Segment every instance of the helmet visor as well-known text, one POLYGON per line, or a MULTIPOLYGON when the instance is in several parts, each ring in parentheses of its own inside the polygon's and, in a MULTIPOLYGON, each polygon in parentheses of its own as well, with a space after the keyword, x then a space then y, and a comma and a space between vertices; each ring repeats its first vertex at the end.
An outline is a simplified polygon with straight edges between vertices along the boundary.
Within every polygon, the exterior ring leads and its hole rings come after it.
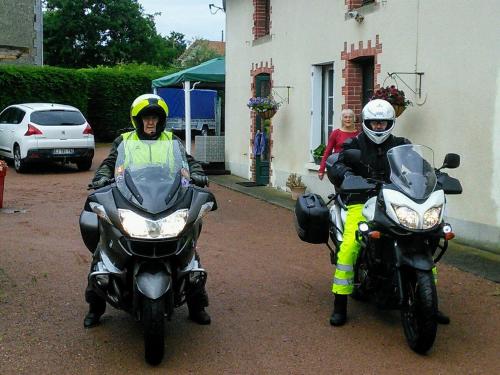
POLYGON ((369 120, 365 120, 364 123, 367 128, 375 132, 384 132, 388 130, 390 130, 393 125, 393 120, 375 120, 371 119, 369 120))

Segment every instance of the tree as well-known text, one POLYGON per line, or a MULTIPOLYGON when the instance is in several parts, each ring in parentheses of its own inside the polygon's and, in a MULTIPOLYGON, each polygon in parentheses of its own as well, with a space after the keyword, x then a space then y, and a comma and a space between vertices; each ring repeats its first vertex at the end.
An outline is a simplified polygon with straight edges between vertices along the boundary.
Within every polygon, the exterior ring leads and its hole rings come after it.
POLYGON ((144 63, 161 66, 168 66, 180 55, 185 48, 184 35, 179 33, 171 33, 172 39, 163 37, 157 33, 154 21, 154 15, 145 14, 143 9, 137 0, 46 0, 44 16, 44 47, 45 63, 56 66, 71 67, 94 67, 100 65, 109 66, 121 63, 144 63))
POLYGON ((198 65, 203 62, 207 61, 214 58, 222 56, 222 54, 211 47, 209 41, 204 39, 196 39, 186 50, 179 58, 180 63, 182 67, 190 67, 198 65))

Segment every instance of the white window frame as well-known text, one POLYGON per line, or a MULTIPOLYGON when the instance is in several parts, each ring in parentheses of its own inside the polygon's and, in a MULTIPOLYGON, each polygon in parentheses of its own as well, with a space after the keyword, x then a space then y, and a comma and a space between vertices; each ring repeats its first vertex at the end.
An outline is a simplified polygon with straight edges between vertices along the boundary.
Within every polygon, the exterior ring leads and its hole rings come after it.
MULTIPOLYGON (((328 127, 330 123, 333 131, 334 125, 334 91, 334 62, 312 65, 311 70, 311 117, 310 140, 310 150, 313 150, 321 144, 322 136, 323 135, 325 144, 327 144, 328 138, 328 127), (330 119, 328 119, 328 100, 330 97, 328 94, 329 85, 331 85, 332 115, 330 119), (323 74, 328 72, 330 70, 332 71, 331 82, 327 80, 326 85, 323 84, 325 76, 328 78, 328 74, 323 74), (323 107, 327 112, 322 122, 322 111, 323 107), (329 66, 331 69, 324 69, 329 66)), ((312 154, 310 154, 310 161, 313 160, 312 154)))

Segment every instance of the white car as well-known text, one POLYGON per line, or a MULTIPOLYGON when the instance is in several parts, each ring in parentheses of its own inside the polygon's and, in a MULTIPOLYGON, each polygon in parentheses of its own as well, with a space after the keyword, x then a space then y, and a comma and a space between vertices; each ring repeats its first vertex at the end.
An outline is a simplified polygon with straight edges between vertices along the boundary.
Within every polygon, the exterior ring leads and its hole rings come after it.
POLYGON ((79 170, 89 170, 92 164, 95 148, 93 131, 83 115, 77 108, 66 105, 46 103, 29 103, 9 106, 0 113, 0 157, 14 159, 14 166, 17 172, 23 172, 28 164, 33 162, 50 160, 76 163, 79 170))

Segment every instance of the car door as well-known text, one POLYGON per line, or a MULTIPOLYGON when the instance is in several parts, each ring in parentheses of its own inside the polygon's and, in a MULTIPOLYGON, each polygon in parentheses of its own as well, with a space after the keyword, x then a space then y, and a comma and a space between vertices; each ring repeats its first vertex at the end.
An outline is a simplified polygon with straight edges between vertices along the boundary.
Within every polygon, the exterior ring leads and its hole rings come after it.
POLYGON ((9 118, 8 130, 6 134, 7 147, 13 155, 13 146, 15 142, 20 143, 20 139, 26 131, 26 129, 23 123, 23 120, 25 116, 25 111, 19 108, 14 107, 12 113, 9 118))
POLYGON ((15 107, 9 107, 3 111, 0 115, 0 153, 5 156, 12 157, 11 148, 8 144, 8 140, 10 136, 11 125, 10 122, 14 115, 15 111, 15 107))

